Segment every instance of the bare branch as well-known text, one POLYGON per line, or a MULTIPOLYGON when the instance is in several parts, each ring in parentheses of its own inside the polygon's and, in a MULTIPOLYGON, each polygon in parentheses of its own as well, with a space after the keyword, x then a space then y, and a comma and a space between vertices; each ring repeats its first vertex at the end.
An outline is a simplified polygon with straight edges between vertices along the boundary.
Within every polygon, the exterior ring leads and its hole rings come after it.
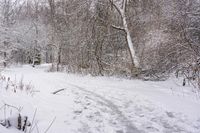
POLYGON ((111 27, 115 29, 124 31, 125 33, 125 29, 124 28, 119 26, 111 25, 111 27))

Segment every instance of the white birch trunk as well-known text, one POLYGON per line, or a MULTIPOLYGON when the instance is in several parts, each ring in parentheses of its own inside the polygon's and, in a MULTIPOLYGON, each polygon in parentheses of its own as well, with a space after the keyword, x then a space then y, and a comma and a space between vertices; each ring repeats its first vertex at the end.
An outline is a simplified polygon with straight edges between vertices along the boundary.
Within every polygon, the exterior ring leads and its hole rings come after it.
POLYGON ((137 56, 135 50, 133 46, 133 43, 131 37, 130 32, 128 28, 128 23, 127 25, 126 17, 124 12, 121 12, 121 14, 123 21, 123 26, 126 33, 126 37, 128 45, 132 58, 134 64, 136 68, 140 68, 139 58, 137 56))
POLYGON ((123 27, 122 28, 118 28, 116 29, 124 30, 126 34, 126 38, 128 45, 128 47, 129 49, 132 62, 136 68, 140 68, 140 65, 138 56, 136 54, 135 50, 131 37, 127 22, 126 16, 125 12, 126 14, 126 5, 128 1, 126 0, 121 0, 121 2, 119 1, 114 1, 110 0, 110 1, 114 6, 119 13, 122 19, 123 25, 123 27))

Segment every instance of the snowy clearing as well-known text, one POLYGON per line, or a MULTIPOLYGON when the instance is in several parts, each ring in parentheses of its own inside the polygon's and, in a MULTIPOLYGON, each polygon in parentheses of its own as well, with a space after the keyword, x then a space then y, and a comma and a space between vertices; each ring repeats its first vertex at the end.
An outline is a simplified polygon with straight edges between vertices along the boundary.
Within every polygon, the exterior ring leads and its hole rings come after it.
MULTIPOLYGON (((197 93, 193 93, 193 88, 189 87, 182 87, 180 81, 176 79, 160 82, 155 82, 104 77, 98 77, 84 76, 72 74, 60 73, 51 73, 46 71, 49 65, 43 65, 33 68, 29 65, 21 67, 14 67, 4 70, 2 74, 7 78, 10 77, 10 80, 18 84, 22 79, 24 83, 34 87, 31 93, 22 90, 16 89, 16 94, 12 89, 5 90, 6 82, 0 79, 0 107, 2 107, 5 103, 11 105, 22 108, 21 114, 28 116, 30 121, 32 121, 35 110, 37 109, 36 116, 32 128, 33 128, 32 133, 44 133, 45 131, 53 120, 55 117, 55 121, 48 131, 48 133, 130 133, 200 133, 200 99, 197 93)), ((0 125, 0 133, 21 133, 16 129, 12 128, 6 128, 0 125)), ((12 116, 14 111, 8 107, 6 117, 12 116)), ((0 109, 0 120, 4 119, 5 116, 4 109, 0 109)))

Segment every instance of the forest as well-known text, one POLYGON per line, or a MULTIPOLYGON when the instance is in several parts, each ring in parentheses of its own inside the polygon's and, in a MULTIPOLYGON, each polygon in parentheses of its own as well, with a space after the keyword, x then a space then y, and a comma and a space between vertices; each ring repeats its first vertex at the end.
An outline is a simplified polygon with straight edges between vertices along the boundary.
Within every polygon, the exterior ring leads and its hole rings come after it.
POLYGON ((95 75, 115 75, 137 77, 142 77, 149 76, 155 78, 160 78, 169 74, 177 70, 191 69, 195 71, 199 67, 200 47, 200 5, 199 0, 142 0, 13 0, 1 0, 0 21, 1 26, 0 31, 1 65, 6 66, 13 63, 22 64, 28 64, 53 63, 52 71, 65 71, 75 73, 81 73, 95 75))

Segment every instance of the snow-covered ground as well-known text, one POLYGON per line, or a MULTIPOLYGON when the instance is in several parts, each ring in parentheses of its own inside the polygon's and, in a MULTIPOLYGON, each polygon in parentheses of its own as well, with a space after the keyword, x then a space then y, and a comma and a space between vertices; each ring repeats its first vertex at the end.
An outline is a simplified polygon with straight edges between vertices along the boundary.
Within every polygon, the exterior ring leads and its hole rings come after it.
MULTIPOLYGON (((17 107, 22 107, 21 114, 28 116, 31 122, 36 111, 36 114, 32 128, 33 128, 32 133, 44 133, 55 117, 53 124, 48 131, 48 133, 200 133, 200 99, 197 93, 193 93, 194 89, 191 87, 182 87, 181 82, 173 78, 167 81, 159 82, 155 82, 123 79, 117 78, 83 76, 79 75, 53 72, 55 73, 46 72, 48 65, 44 65, 33 68, 29 65, 21 67, 14 67, 7 69, 2 73, 6 78, 10 77, 12 82, 15 84, 19 84, 22 79, 23 83, 29 86, 33 86, 34 91, 30 90, 28 91, 16 89, 16 93, 12 89, 5 90, 6 85, 5 81, 0 80, 0 109, 5 103, 17 107), (60 89, 64 89, 56 94, 51 94, 60 89)), ((13 109, 8 107, 0 110, 0 119, 4 119, 5 115, 5 110, 10 110, 6 112, 6 117, 13 114, 13 109)), ((20 133, 16 129, 12 128, 7 129, 0 125, 0 133, 20 133)))

